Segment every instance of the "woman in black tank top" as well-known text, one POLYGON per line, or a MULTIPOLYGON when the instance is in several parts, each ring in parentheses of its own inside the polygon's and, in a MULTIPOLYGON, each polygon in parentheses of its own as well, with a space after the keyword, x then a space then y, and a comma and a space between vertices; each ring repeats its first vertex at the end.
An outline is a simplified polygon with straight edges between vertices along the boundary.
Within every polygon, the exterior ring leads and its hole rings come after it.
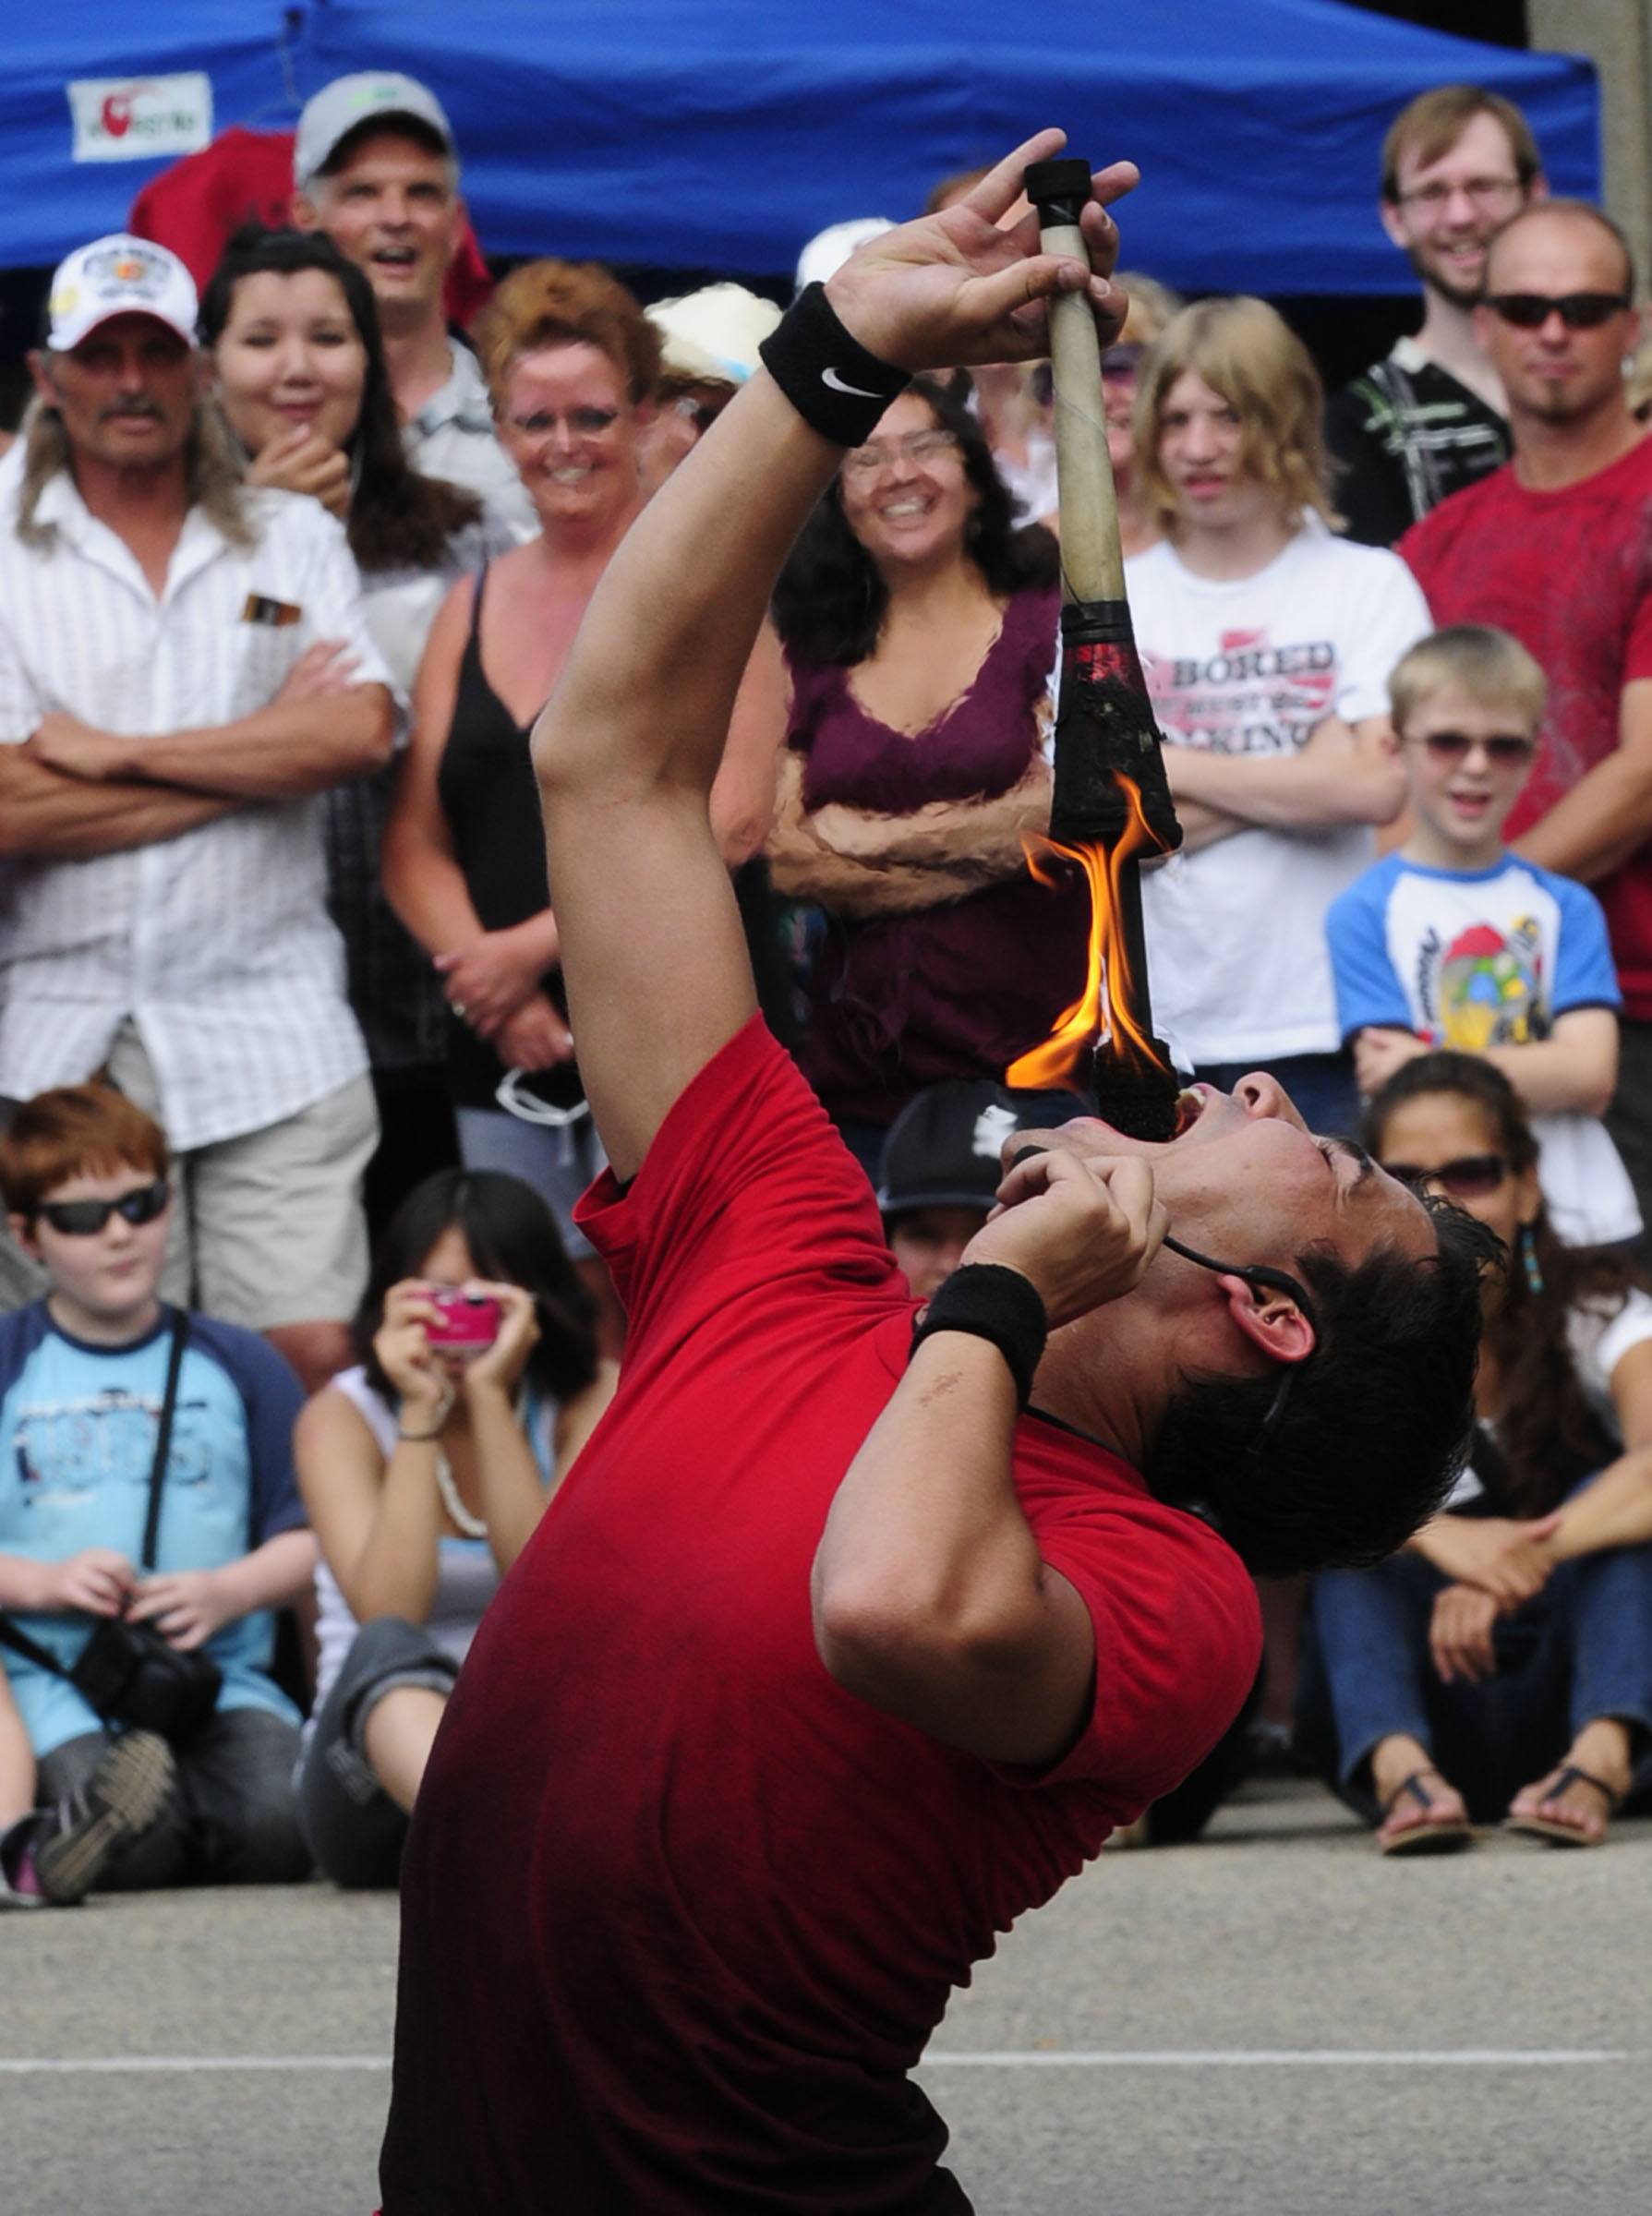
POLYGON ((554 684, 591 591, 638 510, 641 413, 658 371, 658 337, 631 295, 604 271, 547 261, 524 266, 503 283, 474 330, 504 442, 537 508, 542 535, 456 586, 435 624, 416 692, 415 724, 385 843, 384 881, 393 906, 444 973, 450 1011, 449 1075, 465 1164, 520 1175, 549 1201, 571 1251, 595 1280, 601 1269, 572 1222, 571 1208, 603 1160, 583 1102, 561 992, 538 790, 529 752, 533 722, 554 684), (500 1102, 504 1080, 518 1113, 500 1102))

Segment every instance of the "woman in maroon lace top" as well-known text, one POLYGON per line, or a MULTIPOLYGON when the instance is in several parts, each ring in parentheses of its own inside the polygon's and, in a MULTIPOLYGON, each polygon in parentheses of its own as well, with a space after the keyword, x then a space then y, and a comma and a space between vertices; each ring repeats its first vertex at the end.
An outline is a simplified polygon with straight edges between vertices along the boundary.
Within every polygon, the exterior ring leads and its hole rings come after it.
POLYGON ((1051 775, 1043 746, 1057 645, 1056 548, 1048 531, 1012 528, 1010 501, 975 419, 941 387, 921 378, 887 410, 871 441, 846 456, 838 480, 805 529, 776 590, 775 610, 792 684, 791 708, 770 859, 777 889, 822 907, 828 922, 812 975, 810 1025, 800 1059, 852 1149, 872 1167, 886 1126, 917 1090, 947 1078, 1001 1078, 1011 1060, 1047 1033, 1084 984, 1089 897, 1075 877, 1047 890, 1027 873, 1021 834, 1048 828, 1051 775))

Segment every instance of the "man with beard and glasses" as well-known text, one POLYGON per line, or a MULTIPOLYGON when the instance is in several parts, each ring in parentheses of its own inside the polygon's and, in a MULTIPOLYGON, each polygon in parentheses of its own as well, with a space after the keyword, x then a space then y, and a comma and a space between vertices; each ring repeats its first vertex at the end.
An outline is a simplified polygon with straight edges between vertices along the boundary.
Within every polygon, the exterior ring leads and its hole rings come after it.
POLYGON ((970 2205, 939 2162, 947 2132, 910 2075, 952 1993, 1007 1928, 1200 1759, 1238 1709, 1257 1666, 1257 1607, 1247 1571, 1383 1555, 1426 1514, 1462 1452, 1477 1337, 1477 1225, 1425 1205, 1352 1148, 1316 1140, 1271 1078, 1188 1098, 1178 1137, 1154 1147, 1086 1117, 1016 1137, 998 1210, 917 1320, 863 1175, 763 1020, 707 804, 737 689, 782 560, 814 502, 913 371, 1041 354, 1051 292, 1089 297, 1106 341, 1122 319, 1109 201, 1135 180, 1126 163, 1100 175, 1082 220, 1091 262, 1043 254, 1035 217, 998 228, 1057 131, 1032 138, 953 208, 873 240, 789 312, 746 386, 635 521, 599 582, 534 742, 580 1065, 610 1164, 579 1208, 627 1303, 632 1329, 616 1398, 479 1626, 423 1778, 402 1873, 403 1930, 393 2095, 380 2171, 386 2216, 632 2211, 649 2216, 943 2216, 970 2205))
POLYGON ((1592 886, 1604 908, 1623 1000, 1618 1091, 1606 1122, 1629 1170, 1644 1222, 1652 1222, 1652 440, 1629 406, 1622 368, 1639 332, 1628 243, 1609 217, 1584 202, 1546 199, 1517 215, 1492 241, 1477 328, 1506 392, 1514 448, 1512 463, 1445 502, 1399 544, 1440 625, 1487 624, 1510 632, 1536 658, 1549 683, 1532 773, 1508 817, 1507 837, 1523 859, 1592 886))
POLYGON ((1546 192, 1537 144, 1522 113, 1503 97, 1474 86, 1458 85, 1433 90, 1407 104, 1388 131, 1382 152, 1380 215, 1387 235, 1406 255, 1423 287, 1423 326, 1332 399, 1326 416, 1327 445, 1339 469, 1334 496, 1350 538, 1386 548, 1450 493, 1486 476, 1507 459, 1509 440, 1501 380, 1476 333, 1472 311, 1481 295, 1488 242, 1496 228, 1546 192))

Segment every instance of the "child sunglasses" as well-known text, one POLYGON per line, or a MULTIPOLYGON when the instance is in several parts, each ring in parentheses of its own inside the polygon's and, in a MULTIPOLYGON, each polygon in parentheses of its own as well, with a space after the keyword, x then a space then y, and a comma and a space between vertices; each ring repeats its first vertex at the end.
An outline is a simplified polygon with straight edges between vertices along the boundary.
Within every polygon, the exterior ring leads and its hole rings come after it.
POLYGON ((1475 747, 1480 746, 1492 765, 1508 767, 1527 762, 1535 752, 1535 741, 1528 735, 1508 733, 1487 736, 1473 736, 1453 731, 1429 733, 1415 741, 1438 761, 1457 764, 1465 761, 1475 747))
POLYGON ((85 1199, 41 1202, 37 1212, 54 1232, 66 1236, 90 1236, 102 1233, 115 1212, 134 1227, 151 1222, 162 1215, 170 1198, 169 1182, 163 1177, 113 1199, 85 1199))

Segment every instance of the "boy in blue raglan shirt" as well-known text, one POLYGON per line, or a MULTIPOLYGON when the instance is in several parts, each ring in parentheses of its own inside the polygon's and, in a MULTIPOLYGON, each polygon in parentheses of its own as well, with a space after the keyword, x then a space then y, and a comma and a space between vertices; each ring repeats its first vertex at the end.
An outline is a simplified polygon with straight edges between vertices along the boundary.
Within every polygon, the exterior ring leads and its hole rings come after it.
POLYGON ((1528 861, 1503 845, 1501 831, 1532 763, 1547 689, 1540 667, 1513 636, 1489 627, 1464 625, 1435 632, 1403 656, 1389 680, 1393 721, 1406 767, 1411 830, 1403 846, 1360 876, 1330 908, 1327 923, 1341 1030, 1354 1050, 1360 1091, 1369 1098, 1405 1060, 1440 1047, 1478 1054, 1503 1071, 1527 1108, 1541 1143, 1539 1173, 1549 1220, 1559 1236, 1580 1245, 1632 1240, 1642 1227, 1630 1179, 1600 1119, 1612 1096, 1617 1076, 1619 989, 1601 907, 1586 888, 1528 861))
POLYGON ((0 1611, 65 1668, 73 1664, 101 1616, 147 1622, 178 1650, 204 1649, 223 1672, 215 1710, 205 1725, 170 1750, 143 1735, 113 1731, 66 1679, 3 1646, 14 1752, 19 1717, 37 1767, 41 1811, 0 1835, 0 1891, 69 1898, 90 1879, 112 1887, 299 1879, 309 1868, 293 1805, 299 1716, 270 1676, 275 1609, 308 1588, 317 1557, 294 1480, 290 1439, 303 1394, 291 1367, 253 1332, 188 1314, 152 1572, 139 1566, 175 1315, 157 1298, 172 1199, 165 1139, 152 1120, 108 1087, 92 1084, 47 1091, 21 1107, 0 1139, 0 1181, 13 1234, 48 1275, 45 1299, 0 1319, 0 1611), (67 1859, 73 1882, 66 1892, 50 1881, 67 1859))

